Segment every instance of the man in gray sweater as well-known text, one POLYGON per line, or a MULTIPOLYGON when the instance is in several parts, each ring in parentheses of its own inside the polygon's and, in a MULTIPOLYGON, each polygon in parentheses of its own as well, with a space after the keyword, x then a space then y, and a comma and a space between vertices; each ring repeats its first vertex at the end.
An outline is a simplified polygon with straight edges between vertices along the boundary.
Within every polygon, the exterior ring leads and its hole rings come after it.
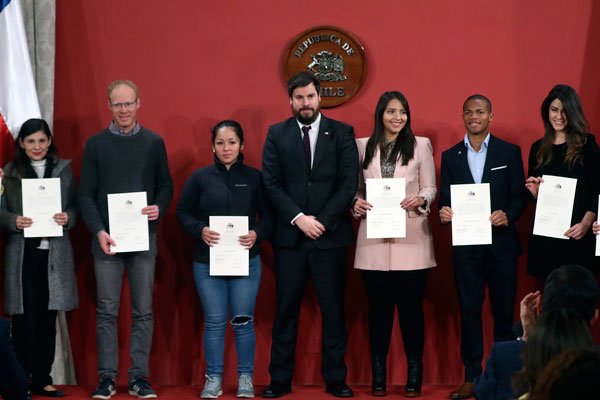
POLYGON ((147 381, 149 352, 151 348, 153 325, 152 298, 156 252, 156 229, 159 217, 165 214, 173 194, 173 184, 168 165, 165 146, 161 137, 139 125, 136 118, 136 113, 140 106, 139 91, 132 81, 118 80, 108 86, 108 103, 113 119, 109 127, 88 139, 83 156, 80 191, 80 206, 83 219, 94 236, 92 245, 97 291, 96 335, 97 339, 99 385, 91 397, 98 399, 108 399, 116 393, 115 379, 118 371, 117 319, 124 271, 128 273, 132 311, 132 326, 130 340, 129 394, 142 398, 157 398, 147 381), (141 213, 148 216, 149 230, 149 251, 115 253, 111 247, 118 245, 109 233, 107 194, 128 192, 146 192, 148 206, 141 209, 141 213))

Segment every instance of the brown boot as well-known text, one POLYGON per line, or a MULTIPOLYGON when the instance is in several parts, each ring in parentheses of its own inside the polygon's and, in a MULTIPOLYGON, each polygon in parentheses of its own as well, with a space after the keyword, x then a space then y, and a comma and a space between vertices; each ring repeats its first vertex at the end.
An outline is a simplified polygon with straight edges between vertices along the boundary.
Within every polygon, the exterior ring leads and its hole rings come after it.
POLYGON ((474 382, 465 382, 456 390, 450 393, 450 399, 466 399, 471 398, 473 394, 474 382))

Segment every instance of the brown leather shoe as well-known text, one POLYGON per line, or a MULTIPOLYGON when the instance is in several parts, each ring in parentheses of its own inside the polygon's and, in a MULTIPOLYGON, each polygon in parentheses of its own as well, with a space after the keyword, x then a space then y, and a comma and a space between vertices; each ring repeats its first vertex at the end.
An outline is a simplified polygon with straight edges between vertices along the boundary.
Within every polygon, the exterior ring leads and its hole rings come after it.
POLYGON ((456 390, 450 393, 449 398, 452 399, 466 399, 471 398, 473 394, 474 382, 465 382, 456 390))

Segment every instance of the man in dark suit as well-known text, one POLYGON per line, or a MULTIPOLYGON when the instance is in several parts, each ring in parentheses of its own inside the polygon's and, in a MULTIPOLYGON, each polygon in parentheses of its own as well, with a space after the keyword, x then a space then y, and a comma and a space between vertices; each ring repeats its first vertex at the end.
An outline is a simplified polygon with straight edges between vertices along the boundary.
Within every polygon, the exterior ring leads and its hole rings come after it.
POLYGON ((273 327, 270 367, 271 382, 262 395, 271 399, 291 392, 299 312, 307 280, 311 278, 322 315, 323 338, 322 371, 328 393, 338 397, 353 397, 353 392, 345 383, 347 370, 344 359, 347 339, 344 318, 344 294, 348 264, 348 246, 353 240, 353 232, 348 210, 357 188, 358 176, 358 155, 352 126, 330 119, 320 113, 320 83, 310 72, 301 72, 288 80, 288 91, 293 117, 270 127, 263 150, 262 171, 266 191, 276 211, 275 228, 272 242, 274 249, 277 292, 276 313, 273 327))
POLYGON ((7 319, 0 317, 0 397, 6 400, 24 400, 28 398, 28 388, 27 377, 16 356, 10 336, 10 323, 7 319))
POLYGON ((453 246, 453 259, 461 318, 461 356, 465 371, 465 382, 460 388, 450 394, 450 399, 465 399, 471 397, 475 378, 480 375, 483 351, 482 307, 487 283, 494 321, 494 341, 510 340, 514 314, 514 301, 517 283, 517 259, 520 253, 520 245, 515 223, 525 208, 524 172, 520 148, 491 135, 488 128, 493 119, 492 107, 489 99, 481 95, 471 95, 463 104, 463 121, 467 132, 463 140, 442 154, 440 201, 440 219, 443 224, 451 223, 453 215, 450 196, 450 186, 458 184, 489 183, 491 205, 492 245, 453 246))
POLYGON ((516 398, 529 388, 524 388, 515 390, 512 385, 512 375, 523 368, 522 352, 526 345, 527 333, 540 311, 545 312, 562 308, 570 308, 591 325, 595 322, 598 316, 598 303, 600 299, 600 290, 593 274, 583 267, 576 265, 567 265, 554 270, 547 278, 543 291, 543 296, 538 292, 531 293, 525 296, 521 303, 521 317, 523 325, 523 336, 517 340, 495 343, 492 347, 485 369, 481 376, 477 378, 473 394, 478 400, 504 400, 516 398))

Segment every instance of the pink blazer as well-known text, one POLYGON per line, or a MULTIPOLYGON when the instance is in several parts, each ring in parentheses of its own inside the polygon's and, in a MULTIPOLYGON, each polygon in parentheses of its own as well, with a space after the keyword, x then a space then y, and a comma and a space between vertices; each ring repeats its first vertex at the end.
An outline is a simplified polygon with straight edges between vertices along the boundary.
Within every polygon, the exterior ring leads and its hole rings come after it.
MULTIPOLYGON (((428 220, 429 206, 424 213, 412 212, 407 212, 406 238, 392 239, 366 239, 366 219, 361 220, 358 234, 354 267, 358 269, 371 270, 418 270, 436 266, 434 254, 432 235, 428 220)), ((428 205, 431 205, 437 193, 435 169, 431 144, 429 139, 425 137, 416 137, 416 145, 414 157, 406 166, 402 166, 398 160, 395 168, 394 177, 398 178, 402 177, 406 179, 406 194, 417 194, 427 199, 428 205)), ((365 180, 372 178, 381 178, 380 157, 378 148, 368 168, 364 170, 360 167, 358 192, 356 196, 365 199, 365 180)), ((356 140, 359 153, 359 163, 363 163, 368 138, 361 138, 356 140)))

